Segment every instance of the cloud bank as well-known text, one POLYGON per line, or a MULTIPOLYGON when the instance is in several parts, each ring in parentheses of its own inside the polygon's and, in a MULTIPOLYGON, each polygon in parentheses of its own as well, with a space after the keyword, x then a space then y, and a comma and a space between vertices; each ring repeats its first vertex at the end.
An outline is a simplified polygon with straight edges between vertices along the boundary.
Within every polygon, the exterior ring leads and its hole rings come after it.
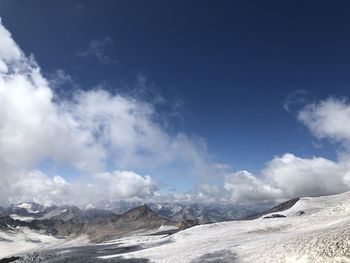
POLYGON ((160 167, 173 164, 181 164, 189 174, 197 174, 200 169, 209 171, 208 156, 205 145, 200 138, 191 138, 182 133, 170 133, 157 121, 158 113, 154 105, 133 97, 119 94, 113 94, 103 89, 77 90, 69 100, 55 93, 57 81, 52 83, 44 77, 33 56, 26 56, 12 38, 11 34, 0 23, 0 174, 2 183, 0 185, 0 203, 28 200, 64 202, 92 201, 97 199, 142 198, 153 196, 158 187, 151 177, 140 175, 128 170, 160 167), (85 175, 68 182, 60 176, 48 175, 38 169, 41 163, 47 160, 56 164, 71 167, 85 175))

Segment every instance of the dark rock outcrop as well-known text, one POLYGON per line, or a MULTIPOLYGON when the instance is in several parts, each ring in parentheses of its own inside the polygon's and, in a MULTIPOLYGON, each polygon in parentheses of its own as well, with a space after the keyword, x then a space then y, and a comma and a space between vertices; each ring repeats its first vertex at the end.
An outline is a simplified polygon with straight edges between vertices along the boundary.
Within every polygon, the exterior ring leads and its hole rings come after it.
POLYGON ((271 214, 273 215, 263 217, 263 219, 278 218, 286 218, 286 216, 285 215, 277 214, 271 214))
POLYGON ((20 259, 20 257, 14 256, 13 257, 0 259, 0 263, 9 263, 20 259))

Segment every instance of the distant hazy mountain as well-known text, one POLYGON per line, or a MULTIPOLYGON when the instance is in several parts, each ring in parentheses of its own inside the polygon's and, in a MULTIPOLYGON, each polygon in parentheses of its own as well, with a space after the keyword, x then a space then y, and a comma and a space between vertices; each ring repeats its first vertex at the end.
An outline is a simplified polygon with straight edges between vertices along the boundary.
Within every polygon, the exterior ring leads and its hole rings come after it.
POLYGON ((33 230, 40 230, 48 234, 56 236, 66 236, 77 237, 83 235, 87 236, 92 241, 99 241, 122 236, 123 234, 141 229, 155 229, 165 225, 175 225, 175 223, 163 218, 151 210, 146 204, 132 209, 120 215, 118 215, 109 210, 95 209, 81 209, 75 206, 60 206, 44 207, 38 204, 32 203, 24 203, 26 204, 12 205, 5 209, 1 209, 2 213, 0 216, 0 227, 3 231, 7 230, 16 231, 17 227, 26 227, 33 230))
POLYGON ((179 222, 186 220, 192 220, 197 219, 203 222, 218 222, 234 220, 238 219, 261 210, 263 208, 255 208, 240 207, 232 205, 226 204, 188 204, 168 203, 166 204, 150 204, 150 207, 156 211, 163 216, 171 220, 179 222))
MULTIPOLYGON (((249 215, 263 211, 271 207, 273 204, 261 204, 257 206, 250 205, 250 206, 226 204, 200 203, 187 203, 189 204, 173 202, 175 203, 162 203, 148 202, 147 205, 154 211, 163 217, 171 221, 180 222, 187 220, 199 220, 202 222, 218 222, 235 220, 243 218, 249 215)), ((108 209, 117 214, 121 214, 131 209, 144 203, 140 202, 134 202, 118 201, 109 203, 103 206, 104 208, 108 209)))
MULTIPOLYGON (((60 220, 65 222, 71 220, 97 220, 113 218, 117 215, 121 215, 134 208, 145 205, 145 202, 137 202, 118 201, 95 205, 91 204, 84 209, 68 205, 46 207, 38 203, 30 202, 10 205, 8 208, 0 208, 0 215, 5 215, 18 220, 29 222, 36 220, 60 220)), ((218 222, 234 220, 245 218, 250 215, 259 213, 271 207, 271 203, 257 206, 249 206, 225 204, 195 203, 161 203, 149 202, 147 204, 150 209, 157 213, 162 217, 170 221, 179 222, 190 220, 198 220, 201 222, 218 222)))

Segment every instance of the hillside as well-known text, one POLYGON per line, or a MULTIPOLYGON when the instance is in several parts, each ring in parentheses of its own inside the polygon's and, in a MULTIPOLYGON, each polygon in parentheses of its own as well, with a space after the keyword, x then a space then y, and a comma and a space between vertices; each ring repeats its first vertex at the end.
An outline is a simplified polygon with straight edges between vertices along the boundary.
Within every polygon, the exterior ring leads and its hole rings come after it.
MULTIPOLYGON (((339 195, 319 197, 307 197, 301 198, 292 206, 288 209, 277 213, 284 217, 268 218, 269 214, 255 220, 237 221, 196 226, 177 233, 172 236, 156 240, 143 240, 137 244, 145 249, 126 254, 123 254, 124 258, 145 258, 153 262, 288 262, 350 262, 350 191, 339 195)), ((117 242, 125 242, 125 247, 136 241, 135 240, 120 240, 117 242)), ((113 258, 112 254, 103 258, 113 258)))

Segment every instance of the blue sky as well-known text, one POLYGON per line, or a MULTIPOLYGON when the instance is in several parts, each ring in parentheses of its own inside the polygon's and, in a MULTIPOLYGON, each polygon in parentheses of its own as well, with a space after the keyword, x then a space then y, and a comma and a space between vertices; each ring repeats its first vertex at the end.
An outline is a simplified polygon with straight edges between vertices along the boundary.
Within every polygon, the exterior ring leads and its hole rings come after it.
MULTIPOLYGON (((332 97, 340 99, 348 97, 350 79, 349 70, 350 19, 349 15, 350 5, 345 1, 330 2, 324 1, 200 1, 28 1, 1 0, 0 5, 0 15, 4 25, 26 54, 33 53, 45 76, 51 78, 60 70, 71 79, 57 88, 57 93, 70 95, 74 89, 89 90, 100 86, 112 93, 130 94, 139 88, 142 100, 154 103, 168 134, 182 133, 203 138, 213 161, 230 165, 233 171, 246 170, 257 173, 273 158, 288 152, 303 158, 321 156, 334 161, 338 159, 338 147, 330 140, 319 140, 297 117, 298 113, 305 105, 332 97), (289 112, 283 106, 289 101, 289 112)), ((175 164, 152 170, 141 168, 133 169, 140 173, 153 173, 156 178, 166 184, 177 186, 178 191, 187 191, 194 187, 196 179, 180 179, 170 176, 159 179, 161 173, 181 173, 182 166, 175 164)), ((61 172, 64 177, 70 178, 81 172, 61 164, 54 172, 61 172)), ((43 170, 52 171, 52 161, 42 160, 40 165, 43 170)))

